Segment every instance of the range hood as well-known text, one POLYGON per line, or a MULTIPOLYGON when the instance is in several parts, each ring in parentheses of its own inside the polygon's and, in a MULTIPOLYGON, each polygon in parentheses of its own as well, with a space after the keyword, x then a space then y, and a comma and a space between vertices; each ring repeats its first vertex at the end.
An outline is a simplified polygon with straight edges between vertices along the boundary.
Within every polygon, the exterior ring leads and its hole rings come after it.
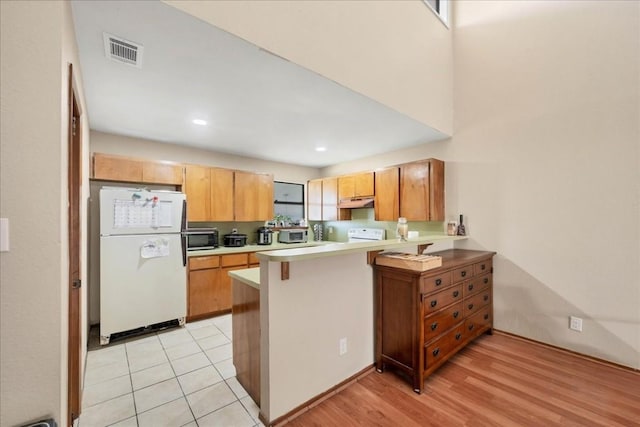
POLYGON ((359 198, 341 199, 338 204, 338 208, 343 209, 368 208, 374 207, 374 197, 366 197, 364 198, 359 198))

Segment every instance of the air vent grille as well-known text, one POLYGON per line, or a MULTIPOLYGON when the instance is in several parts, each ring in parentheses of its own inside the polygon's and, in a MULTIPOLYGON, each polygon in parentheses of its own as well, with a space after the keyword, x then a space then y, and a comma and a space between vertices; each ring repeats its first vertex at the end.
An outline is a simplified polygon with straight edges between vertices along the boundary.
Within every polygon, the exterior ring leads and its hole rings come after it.
POLYGON ((105 51, 106 57, 115 61, 141 68, 142 60, 143 46, 139 44, 115 36, 107 33, 103 33, 104 39, 105 51))

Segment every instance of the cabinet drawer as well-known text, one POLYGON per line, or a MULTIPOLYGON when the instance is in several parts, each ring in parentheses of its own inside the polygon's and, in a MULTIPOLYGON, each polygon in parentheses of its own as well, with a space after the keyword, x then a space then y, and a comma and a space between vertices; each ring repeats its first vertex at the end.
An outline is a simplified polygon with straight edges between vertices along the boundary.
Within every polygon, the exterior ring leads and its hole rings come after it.
POLYGON ((488 289, 464 300, 464 318, 468 317, 476 312, 481 308, 491 302, 491 293, 489 289, 488 289))
POLYGON ((464 324, 461 324, 453 329, 437 340, 425 347, 425 369, 426 369, 443 359, 454 349, 461 343, 464 341, 465 333, 464 324))
POLYGON ((451 287, 443 291, 429 295, 423 294, 422 300, 423 302, 425 315, 437 311, 458 300, 462 300, 462 285, 456 285, 458 286, 451 287))
POLYGON ((446 288, 452 283, 451 278, 451 272, 446 272, 439 275, 435 275, 421 278, 420 287, 420 293, 428 293, 442 289, 446 288))
POLYGON ((440 335, 459 322, 463 319, 463 310, 462 301, 445 309, 424 318, 424 341, 427 342, 440 335))
POLYGON ((482 291, 490 287, 492 283, 492 277, 491 273, 476 277, 468 281, 463 284, 463 292, 465 298, 474 294, 482 291))
POLYGON ((454 283, 471 278, 474 274, 474 269, 473 264, 471 264, 466 266, 459 268, 453 270, 453 281, 454 283))
POLYGON ((489 305, 482 308, 475 314, 465 320, 464 327, 465 334, 467 337, 473 335, 478 331, 492 324, 492 306, 489 305))
POLYGON ((261 263, 260 262, 260 261, 256 255, 254 255, 256 254, 252 252, 248 254, 248 261, 249 265, 253 265, 261 263))
POLYGON ((219 267, 220 262, 219 261, 220 256, 208 256, 194 257, 190 257, 188 263, 190 271, 197 270, 215 268, 219 267))
POLYGON ((222 255, 221 263, 222 267, 239 266, 244 266, 248 265, 248 258, 247 253, 240 253, 237 254, 222 255))
POLYGON ((485 273, 491 273, 492 271, 492 259, 490 259, 474 264, 473 268, 474 272, 475 275, 479 275, 485 273))

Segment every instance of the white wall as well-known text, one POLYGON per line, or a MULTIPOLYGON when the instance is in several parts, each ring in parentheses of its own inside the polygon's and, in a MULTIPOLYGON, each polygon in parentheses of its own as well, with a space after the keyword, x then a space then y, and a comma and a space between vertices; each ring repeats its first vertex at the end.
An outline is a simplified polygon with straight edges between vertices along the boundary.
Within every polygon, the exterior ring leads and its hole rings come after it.
MULTIPOLYGON (((0 415, 0 426, 18 425, 46 417, 54 417, 59 424, 67 418, 67 313, 68 287, 67 185, 68 62, 72 61, 77 72, 76 50, 69 4, 64 2, 34 2, 1 2, 1 87, 2 91, 0 177, 0 216, 9 218, 11 246, 10 252, 0 254, 1 303, 0 368, 2 409, 0 415)), ((82 247, 82 266, 86 265, 86 247, 82 247)))
POLYGON ((451 32, 422 0, 404 1, 219 1, 211 2, 179 0, 165 2, 334 81, 346 87, 369 97, 449 135, 452 130, 452 92, 453 86, 451 32))
POLYGON ((495 265, 495 328, 640 369, 640 111, 639 106, 640 2, 532 2, 454 2, 455 126, 453 139, 322 169, 322 176, 368 169, 432 156, 446 161, 446 208, 449 219, 463 212, 471 239, 458 247, 490 249, 498 252, 495 265), (585 320, 582 334, 568 330, 568 315, 578 315, 585 320))

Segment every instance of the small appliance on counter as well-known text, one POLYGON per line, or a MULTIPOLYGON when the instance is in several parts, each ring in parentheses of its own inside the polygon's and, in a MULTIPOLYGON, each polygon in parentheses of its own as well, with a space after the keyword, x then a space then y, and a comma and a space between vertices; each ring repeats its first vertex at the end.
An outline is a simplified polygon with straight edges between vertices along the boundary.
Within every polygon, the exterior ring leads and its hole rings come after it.
POLYGON ((238 233, 237 229, 232 229, 232 233, 223 235, 224 247, 241 247, 246 245, 247 239, 247 235, 238 233))
POLYGON ((278 234, 278 242, 283 243, 306 243, 308 240, 308 231, 305 227, 305 229, 281 229, 278 234))
POLYGON ((257 232, 257 236, 256 243, 259 245, 272 245, 273 231, 270 227, 262 227, 258 228, 257 232))
POLYGON ((183 231, 183 235, 186 237, 187 247, 187 251, 205 250, 214 249, 219 247, 219 236, 217 228, 189 228, 183 231))

